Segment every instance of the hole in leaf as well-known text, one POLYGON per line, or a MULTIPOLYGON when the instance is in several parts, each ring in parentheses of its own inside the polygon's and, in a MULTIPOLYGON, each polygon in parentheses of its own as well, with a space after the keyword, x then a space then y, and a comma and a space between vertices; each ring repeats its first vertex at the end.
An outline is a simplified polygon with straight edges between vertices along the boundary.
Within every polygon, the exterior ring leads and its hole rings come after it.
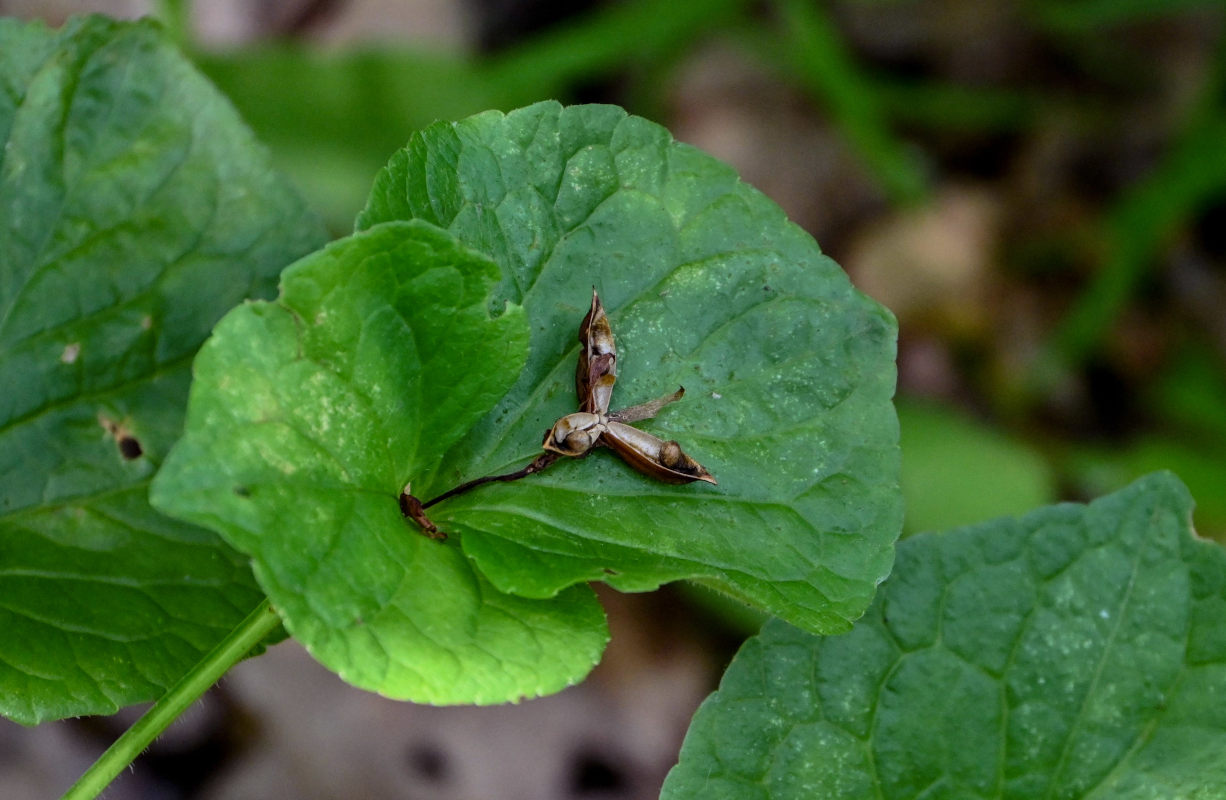
POLYGON ((117 441, 118 447, 123 458, 127 460, 133 460, 140 457, 144 452, 139 442, 136 438, 129 435, 123 435, 117 441))

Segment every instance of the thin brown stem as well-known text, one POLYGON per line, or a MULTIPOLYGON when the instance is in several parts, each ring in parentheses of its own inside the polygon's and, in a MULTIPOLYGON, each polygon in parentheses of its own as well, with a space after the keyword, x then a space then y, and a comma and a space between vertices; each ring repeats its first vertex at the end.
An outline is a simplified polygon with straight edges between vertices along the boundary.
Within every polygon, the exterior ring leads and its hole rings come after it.
POLYGON ((551 465, 560 457, 557 453, 546 452, 539 455, 525 467, 515 472, 500 475, 486 476, 465 482, 420 505, 423 510, 452 497, 482 485, 494 482, 507 482, 517 480, 539 472, 551 465))

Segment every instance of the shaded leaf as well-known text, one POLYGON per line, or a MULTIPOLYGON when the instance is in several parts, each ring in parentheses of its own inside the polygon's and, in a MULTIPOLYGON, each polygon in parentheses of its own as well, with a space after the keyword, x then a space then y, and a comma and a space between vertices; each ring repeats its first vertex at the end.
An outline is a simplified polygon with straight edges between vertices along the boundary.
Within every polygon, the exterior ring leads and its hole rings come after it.
POLYGON ((1087 506, 1064 504, 945 533, 915 536, 900 544, 896 568, 866 616, 848 634, 821 638, 774 621, 741 649, 716 692, 699 708, 663 798, 1035 798, 1137 798, 1216 797, 1226 794, 1226 767, 1219 755, 1226 744, 1226 641, 1220 624, 1226 609, 1226 551, 1190 534, 1191 501, 1184 487, 1169 474, 1155 474, 1087 506))
POLYGON ((266 156, 228 104, 165 42, 155 26, 83 17, 57 31, 0 19, 0 388, 0 697, 0 712, 24 723, 71 715, 114 712, 119 706, 153 698, 227 633, 262 599, 244 559, 211 533, 161 517, 143 499, 148 481, 180 430, 192 355, 218 317, 245 297, 269 293, 279 268, 323 242, 323 231, 291 188, 269 168, 266 156))

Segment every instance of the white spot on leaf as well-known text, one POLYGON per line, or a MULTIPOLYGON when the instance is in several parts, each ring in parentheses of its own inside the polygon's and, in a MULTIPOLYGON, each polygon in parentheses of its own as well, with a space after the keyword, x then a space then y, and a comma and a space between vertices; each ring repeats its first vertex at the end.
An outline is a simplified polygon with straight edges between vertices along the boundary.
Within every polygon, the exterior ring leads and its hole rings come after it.
POLYGON ((74 342, 65 346, 60 358, 60 361, 65 364, 72 364, 76 361, 80 354, 81 346, 79 342, 74 342))

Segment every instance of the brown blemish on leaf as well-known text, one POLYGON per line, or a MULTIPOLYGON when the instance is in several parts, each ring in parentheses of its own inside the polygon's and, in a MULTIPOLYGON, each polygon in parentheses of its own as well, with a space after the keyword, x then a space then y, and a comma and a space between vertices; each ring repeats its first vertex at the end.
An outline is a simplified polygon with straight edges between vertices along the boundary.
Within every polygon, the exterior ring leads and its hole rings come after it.
POLYGON ((114 440, 121 457, 127 460, 134 460, 140 458, 143 454, 143 447, 137 437, 133 434, 126 421, 121 421, 112 418, 101 412, 98 416, 99 423, 114 440))

